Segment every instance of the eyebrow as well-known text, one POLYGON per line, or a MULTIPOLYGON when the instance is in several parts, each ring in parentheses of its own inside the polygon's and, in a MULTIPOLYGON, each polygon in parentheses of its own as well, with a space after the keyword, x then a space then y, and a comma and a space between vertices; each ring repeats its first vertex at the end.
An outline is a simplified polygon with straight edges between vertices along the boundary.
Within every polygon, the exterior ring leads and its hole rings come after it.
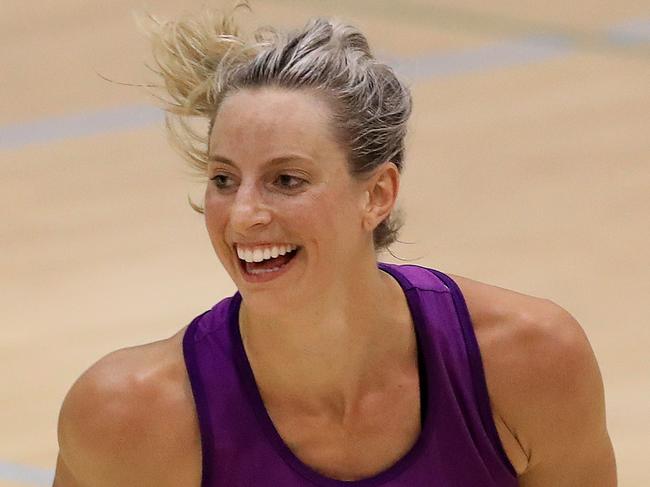
MULTIPOLYGON (((313 163, 312 159, 305 156, 297 155, 287 155, 273 158, 263 164, 266 166, 271 167, 295 161, 305 161, 309 163, 313 163)), ((238 167, 236 163, 229 159, 223 156, 217 154, 213 154, 208 157, 208 162, 218 162, 235 167, 238 167)))

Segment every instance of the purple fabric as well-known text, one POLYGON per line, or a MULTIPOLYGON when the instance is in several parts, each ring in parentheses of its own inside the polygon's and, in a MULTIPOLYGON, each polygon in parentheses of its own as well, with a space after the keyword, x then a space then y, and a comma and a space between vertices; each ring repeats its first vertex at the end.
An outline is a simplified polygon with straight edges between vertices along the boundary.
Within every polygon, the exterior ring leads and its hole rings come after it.
POLYGON ((203 456, 203 487, 296 486, 343 487, 509 487, 518 485, 516 474, 503 449, 494 424, 479 350, 465 302, 457 285, 444 273, 419 266, 379 263, 378 267, 396 278, 405 293, 415 326, 419 352, 423 403, 423 429, 418 439, 409 452, 391 466, 373 477, 355 481, 343 481, 323 476, 299 460, 282 440, 264 406, 242 343, 238 321, 238 312, 242 297, 239 293, 225 299, 192 321, 184 336, 183 349, 199 418, 203 456))

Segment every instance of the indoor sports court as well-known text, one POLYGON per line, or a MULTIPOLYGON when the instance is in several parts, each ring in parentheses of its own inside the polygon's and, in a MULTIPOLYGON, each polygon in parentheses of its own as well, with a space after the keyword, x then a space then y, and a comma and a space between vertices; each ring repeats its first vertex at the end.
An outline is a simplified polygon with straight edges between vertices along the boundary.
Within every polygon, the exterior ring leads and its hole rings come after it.
MULTIPOLYGON (((600 364, 605 386, 609 431, 615 448, 620 486, 649 486, 650 380, 648 305, 650 290, 650 4, 647 0, 592 1, 362 0, 252 0, 253 12, 239 15, 243 25, 299 26, 312 16, 339 17, 359 26, 369 37, 377 55, 395 67, 413 90, 414 104, 399 202, 407 220, 398 244, 379 260, 424 265, 531 295, 549 298, 571 312, 586 331, 600 364)), ((116 349, 167 338, 235 289, 212 250, 201 216, 191 210, 187 200, 201 201, 202 185, 165 140, 162 113, 155 98, 139 85, 151 81, 149 46, 135 19, 147 12, 165 20, 219 2, 130 0, 34 2, 4 0, 0 6, 0 100, 0 309, 0 487, 51 485, 57 452, 56 423, 61 401, 74 380, 97 359, 116 349)))

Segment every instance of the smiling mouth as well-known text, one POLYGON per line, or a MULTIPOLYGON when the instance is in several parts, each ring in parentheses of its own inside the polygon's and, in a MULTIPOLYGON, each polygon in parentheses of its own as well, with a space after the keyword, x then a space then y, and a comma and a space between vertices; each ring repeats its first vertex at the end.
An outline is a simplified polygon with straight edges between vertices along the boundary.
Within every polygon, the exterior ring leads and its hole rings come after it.
POLYGON ((284 267, 294 258, 303 247, 298 247, 291 251, 273 258, 266 259, 260 262, 247 262, 239 257, 238 260, 242 271, 250 275, 254 275, 267 274, 280 271, 284 267))

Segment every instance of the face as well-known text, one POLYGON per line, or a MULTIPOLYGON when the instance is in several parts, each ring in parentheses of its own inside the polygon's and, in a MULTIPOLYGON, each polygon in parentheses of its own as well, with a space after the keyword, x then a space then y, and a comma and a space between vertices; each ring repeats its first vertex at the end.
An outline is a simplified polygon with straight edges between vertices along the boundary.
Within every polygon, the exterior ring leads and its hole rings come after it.
POLYGON ((349 175, 345 151, 334 138, 330 128, 330 111, 325 101, 310 92, 269 89, 236 91, 224 100, 215 119, 210 139, 208 182, 205 195, 205 219, 210 239, 218 257, 248 303, 268 307, 277 307, 312 299, 352 271, 343 273, 341 269, 353 271, 355 262, 368 252, 374 253, 371 234, 362 225, 362 209, 366 201, 365 187, 349 175), (249 260, 276 255, 296 247, 295 251, 263 263, 245 264, 241 257, 249 260))

